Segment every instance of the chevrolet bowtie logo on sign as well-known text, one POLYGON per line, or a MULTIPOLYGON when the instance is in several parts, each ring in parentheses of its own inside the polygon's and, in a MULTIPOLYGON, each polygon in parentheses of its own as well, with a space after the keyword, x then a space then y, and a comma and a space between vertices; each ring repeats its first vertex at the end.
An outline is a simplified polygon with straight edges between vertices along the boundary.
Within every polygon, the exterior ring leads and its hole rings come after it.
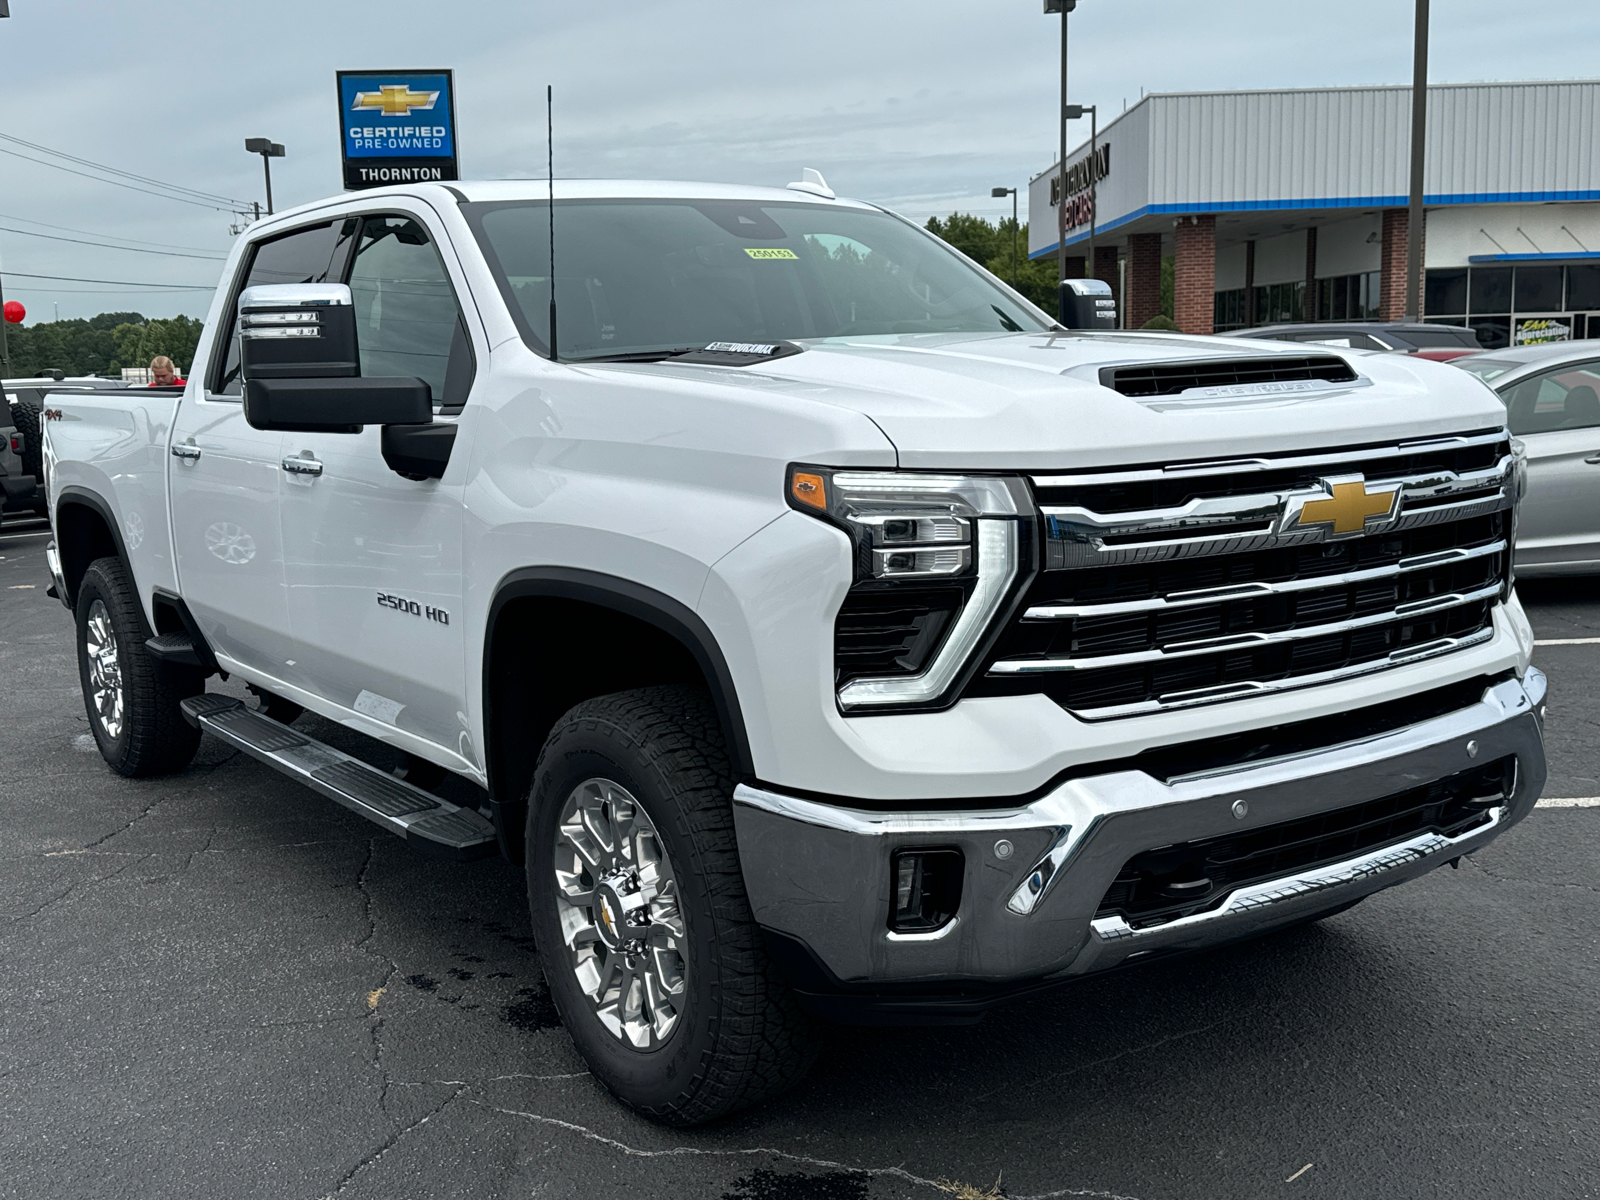
POLYGON ((440 95, 439 91, 414 91, 406 84, 382 85, 378 91, 357 91, 352 108, 359 110, 376 110, 385 116, 402 117, 411 115, 413 111, 428 111, 433 109, 440 95))
POLYGON ((399 183, 444 182, 459 179, 451 70, 337 72, 345 188, 356 189, 399 183))
POLYGON ((1397 516, 1402 486, 1397 482, 1369 486, 1361 476, 1322 479, 1318 490, 1291 494, 1286 501, 1279 532, 1290 533, 1321 527, 1330 539, 1354 537, 1385 526, 1397 516))

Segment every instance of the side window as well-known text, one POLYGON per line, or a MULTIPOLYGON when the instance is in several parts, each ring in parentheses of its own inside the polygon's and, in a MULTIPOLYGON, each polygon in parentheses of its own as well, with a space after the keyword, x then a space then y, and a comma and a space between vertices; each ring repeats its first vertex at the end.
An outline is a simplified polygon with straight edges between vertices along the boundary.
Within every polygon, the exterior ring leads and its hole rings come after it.
POLYGON ((1511 432, 1518 435, 1600 426, 1600 361, 1562 365, 1513 385, 1502 395, 1507 405, 1511 432))
POLYGON ((355 218, 348 219, 302 228, 261 243, 249 251, 248 265, 233 301, 234 310, 228 318, 229 338, 225 356, 218 362, 214 355, 211 390, 214 394, 238 396, 241 391, 237 329, 237 294, 249 286, 261 284, 341 281, 359 221, 355 218))
POLYGON ((349 282, 355 309, 361 374, 370 377, 418 377, 429 383, 435 403, 447 411, 460 409, 470 387, 474 370, 471 350, 453 290, 437 252, 425 228, 411 217, 389 215, 364 218, 349 282))

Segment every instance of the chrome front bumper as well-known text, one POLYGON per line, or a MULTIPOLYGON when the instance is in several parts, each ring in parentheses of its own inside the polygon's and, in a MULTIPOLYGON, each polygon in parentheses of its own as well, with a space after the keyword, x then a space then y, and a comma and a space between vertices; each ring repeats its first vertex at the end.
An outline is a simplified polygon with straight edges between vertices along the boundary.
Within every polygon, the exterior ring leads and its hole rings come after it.
POLYGON ((1114 967, 1157 950, 1193 949, 1246 937, 1343 904, 1419 875, 1481 847, 1531 811, 1546 777, 1540 712, 1545 692, 1544 675, 1530 667, 1524 678, 1489 686, 1477 704, 1377 736, 1307 753, 1163 781, 1141 771, 1125 770, 1068 780, 1032 802, 994 809, 886 812, 839 806, 741 784, 734 793, 735 823, 747 890, 760 925, 806 947, 838 985, 1003 984, 1059 979, 1114 967), (1236 890, 1213 910, 1138 930, 1117 917, 1095 919, 1096 909, 1124 863, 1145 850, 1291 820, 1395 794, 1509 755, 1517 756, 1516 789, 1489 822, 1454 839, 1428 833, 1340 862, 1236 890), (899 935, 889 929, 891 852, 919 846, 960 847, 966 860, 963 894, 957 918, 933 934, 899 935), (1012 847, 1006 858, 996 854, 1002 840, 1012 847))

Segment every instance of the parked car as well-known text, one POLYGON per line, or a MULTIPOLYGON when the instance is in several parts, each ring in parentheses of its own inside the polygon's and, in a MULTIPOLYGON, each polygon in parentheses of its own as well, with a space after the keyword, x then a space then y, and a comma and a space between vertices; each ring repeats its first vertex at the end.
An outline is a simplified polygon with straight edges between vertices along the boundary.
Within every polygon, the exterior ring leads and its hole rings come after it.
POLYGON ((1528 459, 1528 491, 1519 519, 1515 556, 1515 571, 1526 576, 1600 573, 1600 340, 1501 349, 1451 364, 1474 375, 1494 389, 1506 405, 1511 433, 1525 442, 1528 459))
MULTIPOLYGON (((554 234, 545 183, 460 181, 339 195, 253 224, 225 265, 186 390, 48 394, 45 404, 53 588, 72 613, 89 729, 111 769, 135 777, 182 769, 205 731, 425 851, 460 859, 499 853, 525 866, 536 946, 556 1009, 598 1080, 649 1117, 685 1125, 774 1095, 811 1063, 818 1018, 875 1022, 970 1022, 995 1003, 1085 974, 1318 919, 1481 848, 1531 812, 1545 777, 1541 676, 1508 565, 1521 468, 1496 398, 1459 371, 1393 354, 1063 327, 940 239, 877 206, 835 197, 816 176, 795 190, 631 181, 556 180, 554 234), (206 683, 218 671, 483 788, 455 806, 206 683)), ((1405 917, 1426 926, 1427 895, 1405 917)))
POLYGON ((1328 322, 1321 323, 1283 324, 1231 331, 1221 336, 1318 344, 1333 347, 1377 351, 1398 351, 1437 361, 1446 361, 1481 351, 1482 347, 1471 327, 1426 323, 1376 322, 1328 322))

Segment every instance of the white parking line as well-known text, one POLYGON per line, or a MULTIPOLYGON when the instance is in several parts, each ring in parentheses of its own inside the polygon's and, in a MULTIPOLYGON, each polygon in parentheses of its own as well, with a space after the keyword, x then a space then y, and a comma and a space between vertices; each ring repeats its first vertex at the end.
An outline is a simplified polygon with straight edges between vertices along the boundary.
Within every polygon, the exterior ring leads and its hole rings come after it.
POLYGON ((1536 808, 1570 808, 1581 807, 1585 808, 1600 807, 1600 797, 1581 797, 1579 798, 1542 798, 1536 804, 1536 808))
POLYGON ((1537 640, 1534 643, 1535 647, 1577 645, 1589 645, 1600 644, 1600 637, 1584 638, 1554 639, 1537 640))
POLYGON ((47 528, 35 531, 23 533, 0 535, 0 541, 19 540, 25 538, 47 536, 52 532, 47 528))

